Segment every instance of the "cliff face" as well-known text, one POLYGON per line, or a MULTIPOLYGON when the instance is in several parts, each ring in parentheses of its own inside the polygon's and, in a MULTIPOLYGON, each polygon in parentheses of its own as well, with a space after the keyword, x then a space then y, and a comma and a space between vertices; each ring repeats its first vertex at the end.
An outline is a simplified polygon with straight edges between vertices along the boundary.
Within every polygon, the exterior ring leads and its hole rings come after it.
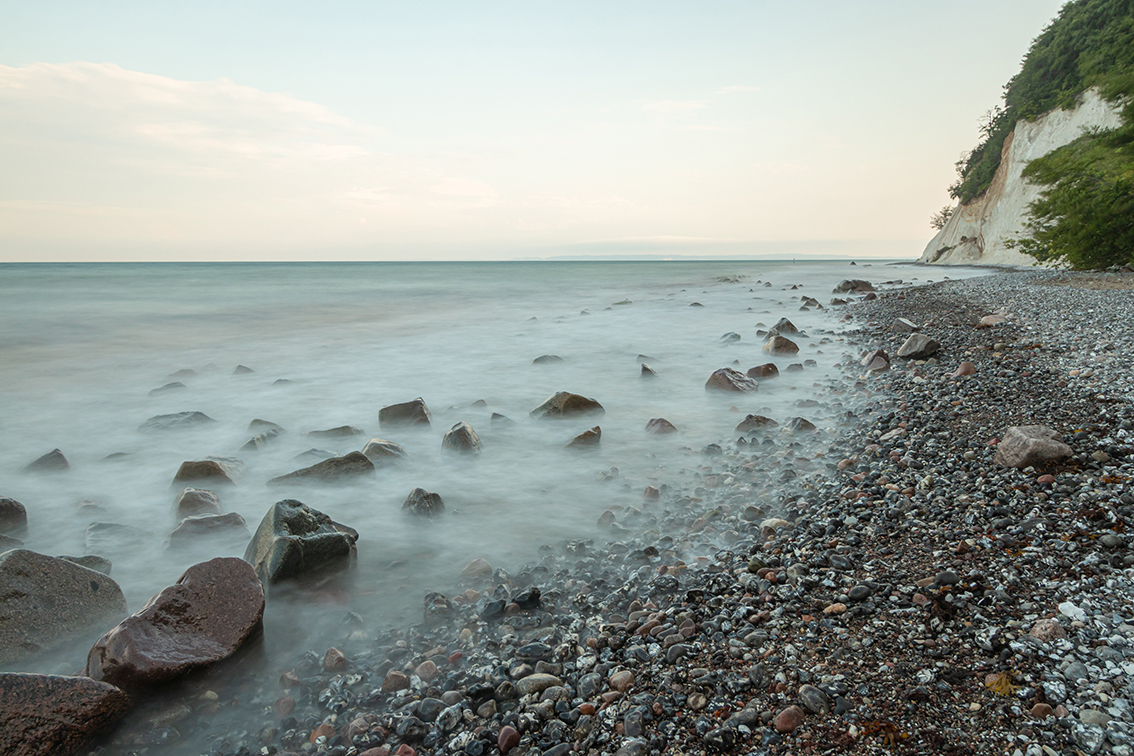
POLYGON ((944 228, 930 241, 919 261, 946 264, 983 264, 1032 265, 1034 259, 1004 246, 1004 241, 1022 236, 1028 215, 1028 205, 1038 197, 1042 187, 1033 185, 1022 178, 1022 171, 1028 163, 1078 138, 1086 128, 1117 128, 1122 122, 1119 107, 1101 98, 1096 89, 1083 93, 1079 106, 1072 110, 1054 109, 1034 121, 1019 120, 1004 143, 1001 162, 991 185, 983 195, 958 208, 944 228))

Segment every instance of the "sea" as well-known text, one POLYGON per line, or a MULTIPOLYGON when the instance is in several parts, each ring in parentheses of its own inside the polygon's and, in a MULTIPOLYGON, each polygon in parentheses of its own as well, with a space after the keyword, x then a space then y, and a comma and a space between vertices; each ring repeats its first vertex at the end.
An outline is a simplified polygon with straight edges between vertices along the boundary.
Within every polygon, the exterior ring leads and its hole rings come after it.
MULTIPOLYGON (((830 388, 846 376, 839 364, 851 353, 832 291, 844 278, 868 279, 880 290, 948 277, 982 275, 984 269, 934 269, 879 260, 761 261, 49 264, 0 264, 0 494, 25 504, 29 523, 23 547, 53 556, 95 554, 108 559, 132 613, 191 565, 216 556, 243 556, 246 540, 203 540, 176 549, 168 545, 179 487, 171 484, 181 462, 215 456, 241 459, 235 485, 217 489, 224 511, 239 513, 253 532, 275 501, 295 498, 359 532, 352 591, 271 596, 265 622, 264 655, 281 663, 305 650, 323 651, 352 626, 366 632, 420 621, 423 593, 451 590, 466 562, 479 558, 508 571, 537 558, 541 546, 575 538, 611 541, 619 535, 596 524, 603 513, 641 505, 644 486, 677 483, 695 474, 703 447, 735 443, 737 422, 751 412, 782 422, 802 414, 822 429, 836 422, 830 388), (409 452, 403 464, 346 484, 269 487, 267 481, 329 456, 360 450, 372 437, 397 442, 409 452), (552 421, 531 418, 531 410, 559 390, 582 394, 604 405, 602 417, 552 421), (720 367, 747 368, 775 362, 781 375, 744 394, 705 391, 708 376, 720 367), (380 408, 422 397, 433 416, 429 427, 380 427, 380 408), (785 317, 804 333, 795 356, 763 355, 761 332, 785 317), (468 422, 483 442, 477 455, 443 453, 442 435, 458 422, 468 422), (416 487, 440 494, 445 514, 430 521, 402 512, 406 497, 416 487), (147 431, 140 427, 153 416, 194 411, 216 421, 179 430, 147 431), (286 431, 256 451, 241 451, 256 418, 279 424, 286 431), (28 473, 23 467, 56 448, 70 463, 66 472, 28 473), (91 537, 92 521, 136 527, 128 538, 91 537), (602 442, 587 451, 564 448, 576 435, 598 424, 602 442), (662 437, 646 433, 647 421, 663 416, 679 431, 662 437), (363 434, 329 439, 306 433, 352 425, 363 434), (641 377, 643 361, 658 374, 652 381, 641 377), (823 307, 803 306, 809 296, 823 307)), ((102 629, 54 651, 7 665, 7 670, 69 674, 83 668, 86 651, 102 629)))

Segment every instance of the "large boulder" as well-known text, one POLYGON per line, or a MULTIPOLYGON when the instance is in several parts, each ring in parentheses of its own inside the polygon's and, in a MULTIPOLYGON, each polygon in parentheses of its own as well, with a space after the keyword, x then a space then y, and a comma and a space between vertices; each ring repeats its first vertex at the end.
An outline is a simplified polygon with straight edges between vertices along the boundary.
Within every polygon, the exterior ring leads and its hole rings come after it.
POLYGON ((857 279, 850 279, 841 281, 834 289, 832 293, 848 293, 871 292, 875 291, 873 285, 868 281, 857 279))
POLYGON ((236 467, 216 459, 204 459, 183 462, 176 473, 171 485, 175 487, 191 483, 206 483, 213 486, 222 485, 231 485, 235 483, 236 467))
POLYGON ((253 536, 243 558, 253 565, 261 581, 265 586, 322 572, 340 570, 350 566, 353 560, 358 533, 352 529, 335 522, 328 516, 298 501, 289 499, 278 502, 267 512, 253 536))
POLYGON ((27 464, 23 469, 27 472, 62 472, 70 469, 70 464, 60 450, 56 448, 33 461, 27 464))
POLYGON ((925 335, 920 333, 914 333, 909 336, 896 353, 897 357, 909 359, 926 359, 940 350, 941 345, 937 342, 925 335))
POLYGON ((131 701, 128 695, 112 685, 82 677, 13 673, 0 673, 0 752, 8 756, 72 756, 83 751, 97 735, 118 722, 131 709, 131 701))
POLYGON ((178 520, 192 516, 212 514, 219 514, 223 512, 220 500, 216 493, 210 490, 191 488, 185 488, 178 496, 175 503, 175 513, 178 520))
POLYGON ((430 413, 423 399, 419 397, 409 402, 387 406, 379 410, 379 423, 381 427, 390 427, 407 426, 420 424, 430 426, 430 413))
POLYGON ((759 387, 758 383, 744 374, 731 368, 726 367, 717 370, 712 373, 705 385, 705 390, 741 392, 757 391, 759 387))
POLYGON ((26 509, 19 501, 6 497, 0 497, 0 535, 5 535, 17 537, 25 533, 27 529, 27 520, 26 509))
POLYGON ((276 486, 307 482, 341 482, 372 474, 375 468, 373 462, 362 452, 355 451, 343 456, 326 459, 308 467, 269 480, 268 485, 276 486))
POLYGON ((152 598, 142 610, 124 620, 97 641, 88 654, 86 672, 89 677, 128 689, 163 684, 192 671, 228 658, 247 642, 261 632, 265 602, 264 591, 255 571, 247 561, 233 557, 220 557, 190 567, 176 582, 152 598))
POLYGON ((439 494, 427 491, 421 488, 415 488, 407 497, 403 505, 402 510, 415 515, 430 518, 438 516, 444 512, 445 506, 443 501, 439 494))
POLYGON ((125 598, 117 583, 105 575, 65 560, 22 549, 16 549, 0 554, 0 665, 20 659, 57 645, 92 629, 97 630, 126 615, 125 598))
POLYGON ((567 444, 567 448, 590 447, 595 446, 599 444, 601 440, 601 429, 599 425, 587 430, 575 437, 572 441, 567 444))
POLYGON ((558 392, 531 411, 530 416, 538 418, 561 418, 604 414, 606 409, 596 400, 567 392, 558 392))
POLYGON ((226 542, 238 543, 242 545, 249 539, 250 535, 245 519, 237 512, 222 514, 207 514, 185 517, 170 534, 168 544, 170 548, 175 548, 203 538, 221 539, 226 542))
POLYGON ((373 463, 376 468, 396 464, 408 457, 408 451, 399 444, 380 438, 375 438, 370 440, 361 451, 373 463))
POLYGON ((651 434, 656 435, 662 435, 677 432, 677 428, 669 421, 664 418, 652 418, 646 425, 646 431, 651 434))
POLYGON ((441 446, 443 450, 461 453, 479 453, 481 449, 481 441, 471 426, 466 422, 462 421, 454 425, 443 437, 441 446))
POLYGON ((787 338, 779 335, 773 335, 764 344, 762 350, 765 354, 794 354, 798 353, 799 349, 798 345, 794 342, 787 338))
POLYGON ((998 445, 994 460, 998 464, 1008 467, 1019 468, 1042 465, 1061 461, 1071 456, 1074 450, 1062 442, 1060 434, 1051 428, 1040 425, 1009 427, 998 445))
POLYGON ((160 415, 149 418, 138 429, 145 431, 170 430, 180 429, 215 422, 214 419, 198 411, 176 413, 160 415))

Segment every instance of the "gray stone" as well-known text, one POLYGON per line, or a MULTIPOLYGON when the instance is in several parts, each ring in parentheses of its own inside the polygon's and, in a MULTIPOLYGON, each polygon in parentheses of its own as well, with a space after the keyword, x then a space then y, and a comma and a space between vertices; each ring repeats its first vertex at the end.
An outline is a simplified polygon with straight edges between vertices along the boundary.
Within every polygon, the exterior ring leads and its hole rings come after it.
POLYGON ((361 451, 373 463, 376 468, 389 466, 397 464, 408 457, 408 451, 399 444, 380 438, 375 438, 370 440, 361 451))
POLYGON ((1064 460, 1072 455, 1073 450, 1060 440, 1060 434, 1050 428, 1040 425, 1009 427, 997 447, 994 462, 1007 467, 1018 468, 1041 465, 1064 460))
POLYGON ((427 491, 421 488, 415 488, 408 496, 403 505, 402 509, 418 516, 433 518, 441 515, 445 509, 444 503, 439 494, 427 491))
POLYGON ((531 416, 537 418, 562 418, 582 416, 604 414, 606 409, 596 400, 567 392, 557 392, 530 412, 531 416))
POLYGON ((0 534, 15 537, 23 536, 27 529, 27 517, 24 505, 13 499, 6 497, 0 497, 0 534))
POLYGON ((100 556, 94 555, 72 556, 61 555, 58 558, 97 572, 109 576, 112 570, 112 564, 110 560, 100 556))
POLYGON ((522 696, 534 693, 540 693, 549 688, 555 686, 563 686, 562 680, 554 675, 541 673, 535 673, 522 678, 515 682, 516 689, 522 696))
POLYGON ((787 338, 779 335, 774 335, 766 341, 761 350, 766 354, 781 354, 788 355, 798 353, 799 349, 798 345, 794 342, 787 338))
POLYGON ((69 463, 60 450, 57 448, 27 464, 23 469, 27 472, 62 472, 70 469, 69 463))
POLYGON ((811 685, 802 685, 798 692, 799 699, 808 710, 816 714, 826 714, 830 712, 830 704, 827 695, 820 689, 811 685))
POLYGON ((216 422, 214 419, 200 412, 192 411, 154 416, 150 418, 140 426, 138 430, 147 431, 172 430, 216 422))
POLYGON ((379 423, 382 428, 418 425, 430 425, 431 415, 423 399, 419 397, 412 401, 383 407, 379 412, 379 423))
POLYGON ((218 538, 243 544, 250 536, 245 520, 240 514, 234 512, 225 514, 207 514, 185 517, 170 534, 168 544, 170 548, 186 545, 190 541, 206 538, 218 538))
POLYGON ((731 368, 726 367, 717 370, 712 373, 705 385, 706 390, 733 392, 748 392, 757 391, 759 387, 758 382, 731 368))
POLYGON ((900 358, 920 360, 921 359, 926 359, 940 350, 941 346, 939 343, 921 333, 914 333, 909 336, 896 353, 896 356, 900 358))
POLYGON ((171 485, 179 487, 189 483, 205 483, 213 486, 234 484, 236 471, 234 466, 216 459, 207 459, 201 460, 185 461, 180 466, 173 480, 171 485))
MULTIPOLYGON (((833 293, 848 293, 871 292, 875 291, 873 285, 868 281, 857 279, 849 279, 841 282, 834 288, 833 293)), ((831 303, 834 304, 834 299, 831 303)))
POLYGON ((22 549, 15 549, 0 555, 0 663, 4 664, 27 657, 76 637, 91 629, 98 629, 126 615, 126 603, 120 587, 108 576, 65 560, 22 549))
POLYGON ((219 514, 223 511, 219 497, 211 490, 191 488, 186 488, 178 495, 175 505, 175 514, 179 520, 188 517, 207 514, 219 514))
POLYGON ((349 567, 354 560, 357 531, 335 522, 328 516, 298 501, 289 499, 275 503, 264 516, 245 553, 244 559, 253 565, 260 580, 265 586, 329 571, 338 571, 349 567))
POLYGON ((355 436, 364 435, 364 431, 354 426, 345 425, 329 429, 309 431, 305 435, 312 438, 319 439, 333 439, 350 438, 355 436))
POLYGON ((897 318, 893 324, 891 330, 896 333, 913 333, 919 331, 921 328, 911 321, 905 318, 897 318))
POLYGON ((92 522, 87 527, 84 534, 84 541, 87 551, 97 555, 113 554, 117 552, 145 549, 148 544, 153 541, 153 534, 149 531, 125 524, 105 522, 92 522))
POLYGON ((481 451, 481 442, 479 437, 470 425, 463 421, 454 425, 450 430, 446 432, 442 440, 442 449, 453 452, 468 454, 475 454, 481 451))
POLYGON ((332 482, 344 482, 373 474, 375 468, 370 459, 361 452, 355 451, 343 456, 326 459, 308 467, 269 480, 267 485, 274 486, 311 482, 327 483, 332 482))

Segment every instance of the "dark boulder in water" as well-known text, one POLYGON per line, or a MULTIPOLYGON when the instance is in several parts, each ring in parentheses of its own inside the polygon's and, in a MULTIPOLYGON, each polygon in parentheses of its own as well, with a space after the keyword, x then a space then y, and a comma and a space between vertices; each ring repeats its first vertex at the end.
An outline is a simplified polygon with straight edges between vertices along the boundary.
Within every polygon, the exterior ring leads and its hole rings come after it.
POLYGON ((266 586, 327 571, 337 571, 349 567, 354 557, 358 533, 350 528, 335 522, 328 516, 298 501, 289 499, 278 502, 267 512, 256 531, 245 553, 244 559, 253 565, 262 583, 266 586))
POLYGON ((444 436, 442 440, 442 449, 454 452, 470 454, 480 453, 481 447, 481 442, 478 436, 468 423, 463 421, 454 425, 444 436))
POLYGON ((419 397, 409 402, 386 406, 379 410, 379 423, 381 427, 391 427, 415 425, 419 424, 430 425, 431 416, 423 399, 419 397))
POLYGON ((793 417, 788 422, 788 427, 795 432, 809 432, 817 430, 817 426, 804 418, 800 417, 793 417))
POLYGON ((169 430, 180 429, 216 422, 214 419, 201 412, 193 411, 153 416, 139 426, 139 430, 146 431, 169 430))
POLYGON ((227 658, 261 632, 265 601, 263 588, 252 566, 242 559, 221 557, 192 566, 176 582, 152 598, 142 610, 127 618, 97 641, 89 652, 86 672, 90 678, 126 688, 138 688, 164 684, 184 675, 227 658))
POLYGON ((773 363, 767 363, 765 364, 756 366, 749 369, 746 374, 749 378, 758 379, 768 379, 778 377, 779 373, 778 367, 773 363))
POLYGON ((444 512, 445 506, 443 501, 439 494, 427 491, 421 488, 415 488, 408 496, 403 505, 402 510, 415 515, 430 518, 438 516, 444 512))
POLYGON ((0 673, 0 753, 16 756, 68 756, 84 752, 94 738, 124 717, 133 705, 128 695, 112 685, 82 677, 19 673, 0 673))
POLYGON ((781 318, 772 328, 770 332, 774 334, 795 334, 800 333, 798 329, 788 318, 781 318))
POLYGON ((0 497, 0 534, 11 536, 19 536, 25 533, 27 529, 27 517, 24 505, 13 499, 6 497, 0 497))
POLYGON ((538 418, 560 418, 582 416, 594 414, 604 414, 606 409, 596 400, 568 392, 558 392, 531 411, 530 416, 538 418))
POLYGON ((341 482, 372 474, 375 466, 366 455, 357 450, 341 457, 332 457, 305 468, 269 480, 268 485, 275 486, 307 482, 341 482))
POLYGON ((716 370, 709 378, 705 385, 706 390, 740 392, 756 391, 759 387, 758 383, 738 371, 727 367, 716 370))
POLYGON ((601 429, 598 425, 585 431, 574 438, 567 446, 568 448, 589 447, 595 446, 599 444, 601 439, 601 429))
POLYGON ((126 601, 119 586, 107 576, 67 560, 44 555, 24 549, 15 549, 0 555, 0 664, 5 664, 53 647, 91 629, 98 630, 126 615, 126 601))
POLYGON ((772 335, 764 344, 762 351, 767 354, 794 354, 798 353, 799 349, 798 345, 785 337, 778 335, 772 335))
POLYGON ((646 425, 646 431, 651 434, 660 435, 677 432, 677 428, 669 421, 664 418, 652 418, 646 425))
POLYGON ((207 483, 211 485, 233 485, 235 472, 233 466, 214 459, 186 461, 181 464, 171 484, 176 487, 188 483, 207 483))
POLYGON ((70 464, 60 450, 57 448, 27 464, 23 469, 27 472, 62 472, 70 469, 70 464))

